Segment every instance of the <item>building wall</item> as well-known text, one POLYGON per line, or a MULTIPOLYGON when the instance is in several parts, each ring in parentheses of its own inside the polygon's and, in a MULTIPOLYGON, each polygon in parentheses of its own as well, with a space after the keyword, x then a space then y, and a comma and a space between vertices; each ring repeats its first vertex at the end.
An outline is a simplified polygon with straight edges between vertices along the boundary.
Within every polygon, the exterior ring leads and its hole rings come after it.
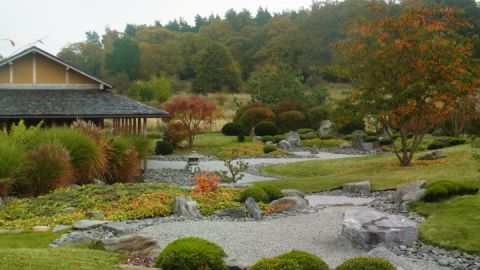
POLYGON ((95 81, 90 79, 91 78, 86 77, 83 75, 72 70, 70 70, 69 73, 69 84, 97 84, 99 83, 95 81))
POLYGON ((10 83, 10 69, 9 65, 5 65, 7 66, 0 67, 0 84, 5 83, 10 83))
POLYGON ((59 64, 41 55, 37 55, 36 60, 37 66, 36 70, 37 72, 37 83, 42 84, 64 84, 66 80, 66 70, 65 66, 59 64))
POLYGON ((23 57, 13 62, 13 83, 16 84, 29 84, 33 83, 33 57, 31 54, 23 57))

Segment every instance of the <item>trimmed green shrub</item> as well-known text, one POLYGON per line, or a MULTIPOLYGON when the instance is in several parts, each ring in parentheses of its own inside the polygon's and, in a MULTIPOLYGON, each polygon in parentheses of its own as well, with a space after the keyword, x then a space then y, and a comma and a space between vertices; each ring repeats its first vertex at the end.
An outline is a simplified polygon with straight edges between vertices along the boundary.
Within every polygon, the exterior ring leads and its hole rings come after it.
POLYGON ((376 138, 377 132, 376 131, 368 130, 366 131, 365 131, 368 137, 369 136, 375 136, 376 138))
POLYGON ((352 139, 352 135, 351 134, 343 136, 344 141, 345 140, 349 140, 348 141, 352 139))
POLYGON ((269 197, 269 200, 272 201, 282 198, 283 196, 281 189, 273 185, 265 185, 260 187, 266 192, 269 197))
POLYGON ((329 268, 328 266, 322 259, 315 255, 302 251, 301 251, 294 250, 287 253, 285 253, 277 257, 278 259, 286 261, 291 261, 295 262, 300 266, 302 270, 328 270, 329 268))
POLYGON ((314 132, 316 131, 310 128, 301 128, 303 129, 298 129, 297 131, 300 135, 309 133, 314 132))
POLYGON ((350 120, 345 122, 339 126, 338 131, 341 134, 350 134, 357 130, 362 130, 365 128, 365 124, 363 120, 363 117, 358 117, 351 119, 350 120))
POLYGON ((266 136, 268 135, 273 136, 277 134, 278 133, 278 129, 274 122, 268 121, 263 121, 259 123, 254 127, 254 129, 255 135, 260 136, 266 136))
POLYGON ((466 143, 466 140, 461 138, 449 137, 445 139, 448 141, 448 145, 450 146, 454 146, 464 144, 466 143))
POLYGON ((457 183, 450 181, 440 181, 431 184, 427 186, 427 190, 423 199, 425 201, 429 202, 433 202, 442 200, 450 198, 456 196, 460 196, 465 195, 474 194, 478 193, 478 188, 473 186, 457 183))
POLYGON ((16 144, 6 138, 3 138, 0 134, 0 179, 12 177, 18 173, 24 161, 25 156, 21 148, 16 146, 16 144))
POLYGON ((445 147, 445 144, 443 142, 439 141, 434 141, 430 143, 427 147, 428 151, 429 150, 441 149, 445 147))
POLYGON ((18 193, 36 196, 47 193, 55 189, 68 186, 74 182, 74 172, 71 166, 69 153, 65 148, 58 143, 52 143, 54 144, 41 145, 29 152, 26 158, 26 162, 21 177, 15 182, 18 193))
POLYGON ((285 137, 284 135, 275 135, 274 138, 275 143, 278 143, 286 138, 285 137))
POLYGON ((241 126, 236 123, 232 122, 225 124, 222 128, 221 132, 226 136, 237 136, 242 133, 242 129, 241 126))
MULTIPOLYGON (((248 132, 254 127, 261 122, 265 121, 269 121, 273 119, 274 118, 274 114, 272 110, 270 108, 266 107, 256 107, 247 110, 243 113, 238 122, 242 128, 243 131, 248 132)), ((264 135, 268 135, 270 134, 266 134, 264 135)))
POLYGON ((189 237, 176 240, 168 245, 160 254, 157 258, 155 265, 164 270, 196 270, 200 269, 221 270, 227 269, 224 259, 227 255, 221 247, 216 244, 206 240, 194 237, 189 237))
POLYGON ((307 111, 307 117, 308 125, 313 128, 317 128, 320 126, 321 122, 327 119, 328 119, 329 115, 328 111, 323 107, 319 106, 321 107, 316 107, 312 108, 307 111))
POLYGON ((275 142, 275 140, 274 136, 266 135, 267 136, 263 136, 261 140, 262 140, 263 143, 271 142, 275 142))
POLYGON ((269 203, 270 199, 268 195, 263 189, 259 187, 254 186, 248 188, 244 190, 240 193, 240 200, 241 202, 245 202, 249 197, 252 197, 256 202, 260 202, 269 203))
POLYGON ((326 135, 322 135, 320 138, 320 139, 325 140, 330 140, 334 138, 335 137, 331 134, 324 134, 326 135))
POLYGON ((394 141, 390 138, 388 137, 384 137, 380 139, 380 145, 391 145, 393 142, 394 141))
POLYGON ((307 133, 309 134, 304 134, 300 135, 301 139, 304 140, 314 139, 318 138, 318 135, 315 133, 307 133))
POLYGON ((397 132, 397 133, 392 134, 391 138, 392 136, 392 140, 393 138, 395 140, 401 137, 400 133, 397 132))
POLYGON ((345 261, 339 266, 335 270, 395 270, 396 268, 392 263, 382 258, 368 257, 355 257, 357 258, 352 258, 345 261))
POLYGON ((267 154, 273 152, 277 150, 277 146, 273 144, 268 144, 264 146, 263 149, 264 153, 267 154))
POLYGON ((368 135, 370 136, 365 137, 365 142, 373 142, 378 141, 378 138, 375 136, 374 136, 368 135))
POLYGON ((317 138, 318 139, 306 140, 305 140, 302 142, 303 146, 308 147, 328 148, 335 148, 340 146, 341 145, 346 142, 346 141, 338 139, 324 140, 319 139, 317 138))
POLYGON ((174 152, 174 148, 172 144, 170 142, 166 141, 158 141, 156 142, 155 153, 157 155, 169 155, 173 153, 174 152))
POLYGON ((244 135, 242 133, 237 136, 237 141, 241 143, 244 142, 245 142, 246 139, 244 135))
POLYGON ((249 270, 313 270, 328 270, 329 268, 327 264, 320 258, 312 254, 306 252, 293 250, 293 251, 286 253, 276 257, 263 259, 254 264, 249 270))
POLYGON ((286 132, 292 130, 296 130, 300 127, 303 126, 305 120, 305 116, 302 112, 298 111, 288 111, 280 114, 278 117, 277 123, 281 130, 286 132))
POLYGON ((284 260, 276 258, 266 258, 258 261, 252 266, 247 269, 250 270, 302 270, 301 266, 296 262, 294 261, 284 260))

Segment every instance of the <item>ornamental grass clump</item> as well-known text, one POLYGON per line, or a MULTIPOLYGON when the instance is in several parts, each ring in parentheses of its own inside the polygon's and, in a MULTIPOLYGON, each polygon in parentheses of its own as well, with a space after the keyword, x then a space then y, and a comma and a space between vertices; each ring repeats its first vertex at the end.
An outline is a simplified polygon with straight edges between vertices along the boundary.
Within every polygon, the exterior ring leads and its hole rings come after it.
POLYGON ((157 258, 155 263, 156 267, 166 270, 197 270, 201 269, 218 270, 226 270, 227 268, 224 259, 227 255, 221 247, 214 243, 200 238, 193 237, 189 237, 176 240, 169 244, 160 254, 157 258))
POLYGON ((140 162, 136 151, 134 146, 124 137, 117 137, 111 142, 106 151, 107 161, 107 169, 105 173, 102 177, 106 183, 110 184, 115 183, 124 183, 133 182, 135 177, 140 169, 140 162))
POLYGON ((16 189, 20 190, 22 194, 36 196, 47 193, 58 188, 65 187, 73 183, 74 183, 74 172, 71 166, 69 153, 63 146, 57 143, 53 143, 53 144, 41 145, 28 153, 26 159, 23 171, 21 175, 18 179, 15 184, 16 189))

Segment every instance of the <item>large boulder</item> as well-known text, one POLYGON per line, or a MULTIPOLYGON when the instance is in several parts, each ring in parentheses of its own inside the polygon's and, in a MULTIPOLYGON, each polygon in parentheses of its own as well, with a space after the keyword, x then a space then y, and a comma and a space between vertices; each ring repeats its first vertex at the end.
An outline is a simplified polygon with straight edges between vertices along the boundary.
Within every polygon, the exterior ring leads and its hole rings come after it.
POLYGON ((417 181, 401 185, 395 192, 392 196, 392 202, 393 202, 397 204, 401 204, 405 202, 411 202, 420 200, 422 198, 426 191, 424 188, 425 184, 426 186, 426 181, 422 180, 418 180, 420 181, 417 181))
POLYGON ((174 214, 188 218, 194 218, 192 219, 201 218, 203 217, 197 207, 197 202, 187 197, 179 196, 175 198, 174 210, 174 214))
POLYGON ((278 148, 285 149, 283 150, 288 150, 292 147, 291 146, 289 142, 285 140, 281 140, 278 144, 278 148))
POLYGON ((108 251, 122 253, 131 256, 148 257, 152 258, 157 256, 160 252, 160 247, 156 241, 152 238, 138 235, 130 235, 121 237, 102 240, 103 247, 108 251))
POLYGON ((262 214, 261 210, 258 205, 252 197, 249 197, 245 202, 248 212, 249 217, 256 219, 260 219, 262 218, 262 214))
POLYGON ((363 144, 364 142, 364 136, 365 136, 364 132, 360 131, 353 131, 351 141, 352 147, 359 149, 363 149, 362 143, 363 144))
POLYGON ((297 197, 304 198, 305 196, 306 195, 302 192, 298 190, 294 189, 285 189, 281 190, 283 197, 297 197))
POLYGON ((344 184, 342 187, 343 192, 347 193, 356 194, 369 194, 371 190, 370 181, 364 181, 360 182, 357 182, 344 184))
POLYGON ((305 208, 309 205, 307 200, 303 198, 295 196, 296 197, 285 197, 271 202, 270 205, 272 208, 272 213, 288 212, 300 210, 305 208))
POLYGON ((87 230, 96 228, 102 226, 102 225, 107 223, 111 221, 99 220, 80 220, 76 222, 75 222, 72 227, 77 230, 87 230))
POLYGON ((244 218, 247 216, 247 212, 245 208, 243 207, 231 207, 233 208, 228 208, 220 210, 215 211, 214 214, 221 217, 227 217, 240 218, 244 218))
POLYGON ((383 246, 390 248, 402 245, 409 246, 413 246, 418 239, 417 223, 397 215, 392 215, 374 210, 370 209, 350 209, 345 212, 342 224, 342 230, 340 239, 352 245, 353 247, 366 250, 370 250, 378 246, 383 246))
POLYGON ((323 121, 322 121, 318 130, 318 134, 320 137, 332 133, 333 129, 333 123, 329 120, 325 120, 323 121))
POLYGON ((289 143, 290 147, 300 147, 301 145, 301 138, 298 132, 293 131, 289 131, 285 136, 285 140, 289 143))
POLYGON ((61 224, 54 226, 52 230, 52 232, 57 232, 67 230, 69 230, 73 227, 70 225, 66 225, 61 224))

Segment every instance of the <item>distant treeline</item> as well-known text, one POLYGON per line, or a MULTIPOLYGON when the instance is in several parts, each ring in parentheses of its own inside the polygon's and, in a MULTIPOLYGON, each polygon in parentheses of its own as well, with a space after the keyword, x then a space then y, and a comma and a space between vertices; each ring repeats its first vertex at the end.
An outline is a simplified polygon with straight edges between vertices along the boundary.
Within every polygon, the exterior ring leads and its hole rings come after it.
MULTIPOLYGON (((359 20, 366 19, 372 15, 368 8, 372 2, 381 2, 393 14, 401 10, 401 5, 396 1, 347 0, 314 2, 309 8, 272 14, 267 9, 259 8, 255 15, 246 10, 239 11, 229 10, 222 17, 218 16, 203 17, 197 14, 193 26, 182 19, 171 21, 164 25, 159 22, 149 25, 141 25, 127 24, 123 32, 107 28, 102 35, 95 32, 86 32, 86 40, 68 45, 59 52, 60 57, 95 75, 101 76, 113 83, 121 92, 129 89, 132 82, 139 80, 148 80, 155 76, 165 76, 171 80, 172 88, 188 85, 195 92, 201 93, 222 91, 237 92, 249 87, 249 80, 277 67, 287 65, 308 86, 323 80, 332 81, 342 80, 328 70, 335 58, 335 51, 332 44, 348 37, 348 28, 359 20)), ((461 34, 472 36, 480 33, 480 6, 473 0, 424 0, 448 7, 460 8, 464 10, 463 16, 472 26, 461 34)))

